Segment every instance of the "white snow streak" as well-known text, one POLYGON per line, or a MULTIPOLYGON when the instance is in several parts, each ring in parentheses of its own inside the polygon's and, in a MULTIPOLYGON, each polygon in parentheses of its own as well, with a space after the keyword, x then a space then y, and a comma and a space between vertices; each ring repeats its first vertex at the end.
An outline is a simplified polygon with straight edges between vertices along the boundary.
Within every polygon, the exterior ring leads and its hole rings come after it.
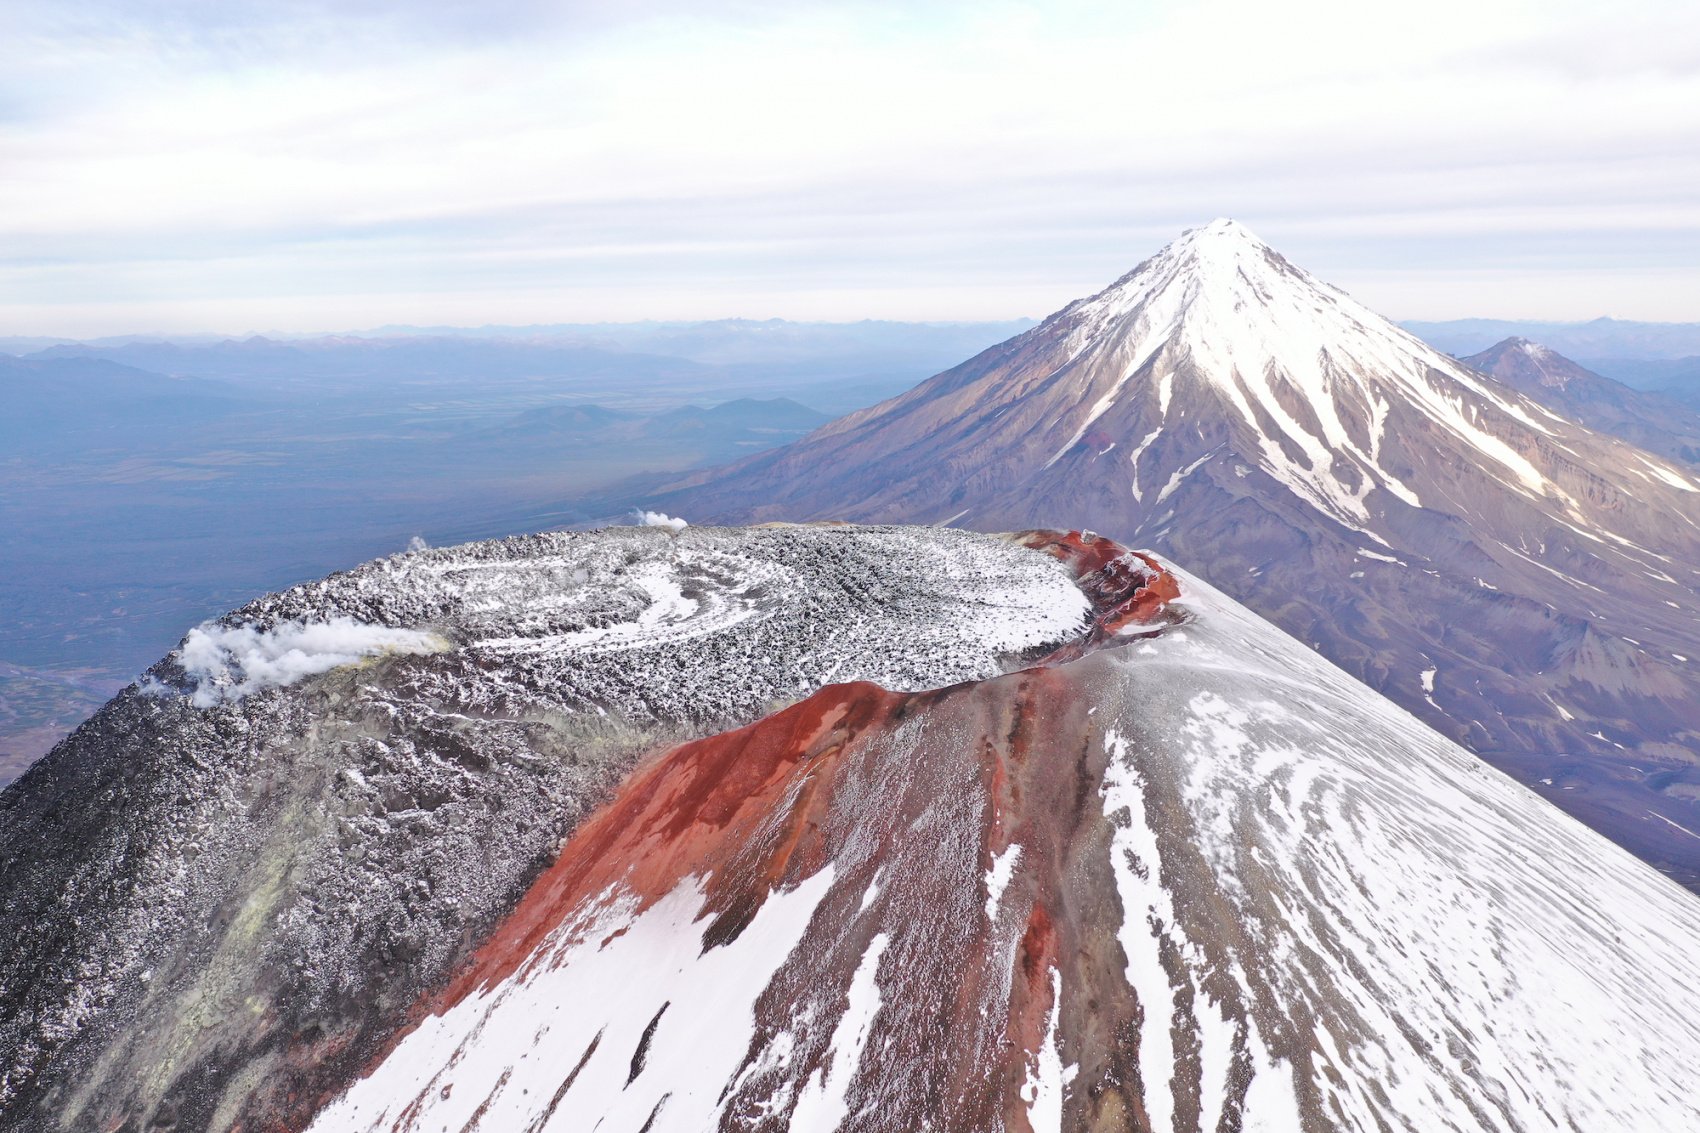
POLYGON ((832 1133, 850 1116, 846 1094, 855 1077, 875 1019, 882 1004, 877 978, 880 960, 889 942, 889 936, 881 932, 874 937, 855 972, 848 993, 848 1007, 834 1030, 828 1050, 828 1063, 812 1071, 799 1093, 789 1126, 791 1133, 832 1133))
POLYGON ((985 882, 988 893, 985 903, 985 913, 988 920, 995 923, 1003 894, 1012 878, 1021 853, 1021 845, 1012 843, 1002 853, 993 857, 991 868, 986 872, 985 882))
MULTIPOLYGON (((1700 916, 1689 894, 1465 752, 1191 576, 1176 571, 1193 618, 1185 641, 1166 634, 1152 639, 1155 652, 1129 664, 1145 726, 1178 740, 1143 765, 1182 777, 1191 834, 1258 951, 1241 963, 1258 972, 1266 992, 1235 974, 1248 997, 1270 994, 1265 1019, 1315 1018, 1312 1058, 1288 1066, 1257 1056, 1246 1127, 1298 1128, 1290 1071, 1321 1092, 1332 1128, 1379 1128, 1420 1113, 1425 1130, 1587 1130, 1687 1128, 1700 1078, 1700 1040, 1700 960, 1693 952, 1700 916)), ((1129 871, 1124 907, 1163 910, 1163 899, 1129 871)))
POLYGON ((1078 1066, 1063 1064, 1057 1036, 1062 996, 1061 973, 1053 968, 1051 972, 1053 1000, 1047 1023, 1046 1032, 1023 1085, 1022 1096, 1027 1105, 1029 1121, 1035 1133, 1062 1133, 1062 1106, 1068 1086, 1078 1074, 1078 1066))
POLYGON ((1131 486, 1132 494, 1135 500, 1142 500, 1139 476, 1139 460, 1152 442, 1163 433, 1160 427, 1150 431, 1137 445, 1128 457, 1132 471, 1132 482, 1131 486))
POLYGON ((1170 895, 1161 882, 1161 853, 1158 839, 1147 823, 1143 782, 1129 754, 1128 741, 1113 730, 1106 730, 1105 742, 1109 757, 1102 790, 1104 810, 1112 825, 1112 861, 1122 908, 1122 923, 1117 935, 1126 958, 1126 978, 1144 1014, 1138 1046, 1146 1106, 1154 1129, 1172 1129, 1174 1105, 1173 1074, 1173 1018, 1175 994, 1161 962, 1162 942, 1174 920, 1170 895))

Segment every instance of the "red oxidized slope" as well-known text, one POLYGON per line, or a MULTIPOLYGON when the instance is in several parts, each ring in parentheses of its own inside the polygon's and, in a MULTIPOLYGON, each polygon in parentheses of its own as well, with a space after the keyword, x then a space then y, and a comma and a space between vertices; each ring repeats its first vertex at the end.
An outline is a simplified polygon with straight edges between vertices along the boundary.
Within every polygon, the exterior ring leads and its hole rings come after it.
MULTIPOLYGON (((759 876, 741 875, 739 901, 760 904, 775 879, 787 873, 804 876, 825 865, 818 847, 804 838, 811 808, 831 801, 817 798, 820 783, 852 742, 926 707, 939 693, 895 694, 870 683, 828 686, 802 702, 747 727, 680 746, 636 772, 617 796, 579 829, 558 858, 437 1005, 453 1004, 473 988, 504 980, 558 922, 561 913, 620 881, 647 902, 666 894, 690 873, 723 875, 731 857, 805 769, 811 781, 791 807, 790 835, 769 855, 759 876)), ((1018 541, 1068 563, 1093 603, 1092 622, 1082 645, 1095 644, 1131 625, 1155 623, 1179 591, 1172 577, 1155 560, 1090 533, 1034 531, 1017 536, 1018 541)))
POLYGON ((1153 624, 1161 620, 1167 602, 1181 596, 1173 576, 1148 554, 1128 551, 1113 541, 1087 532, 1059 533, 1033 530, 1016 537, 1019 543, 1040 550, 1068 564, 1075 572, 1079 585, 1092 602, 1093 616, 1092 628, 1080 645, 1089 647, 1130 626, 1153 624))

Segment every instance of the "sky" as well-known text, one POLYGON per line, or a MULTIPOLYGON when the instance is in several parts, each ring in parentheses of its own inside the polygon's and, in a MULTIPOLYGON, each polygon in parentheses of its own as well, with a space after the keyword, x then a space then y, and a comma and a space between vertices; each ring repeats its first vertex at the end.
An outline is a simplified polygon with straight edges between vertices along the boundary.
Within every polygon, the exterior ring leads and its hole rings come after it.
POLYGON ((1492 0, 1086 3, 703 0, 295 0, 9 0, 0 16, 0 335, 334 331, 394 323, 467 325, 708 318, 971 320, 1043 315, 1110 282, 1187 227, 1232 215, 1298 263, 1393 317, 1700 320, 1700 5, 1691 0, 1492 0))

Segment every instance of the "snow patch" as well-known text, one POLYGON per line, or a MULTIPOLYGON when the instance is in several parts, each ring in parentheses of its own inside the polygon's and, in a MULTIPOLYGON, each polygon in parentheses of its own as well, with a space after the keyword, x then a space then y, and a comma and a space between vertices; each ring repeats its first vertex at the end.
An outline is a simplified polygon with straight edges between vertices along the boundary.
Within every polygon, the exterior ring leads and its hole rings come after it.
POLYGON ((993 856, 991 867, 986 871, 985 882, 988 894, 985 903, 985 911, 988 921, 995 922, 1003 894, 1012 878, 1021 853, 1021 845, 1012 843, 1002 854, 993 856))
MULTIPOLYGON (((664 898, 640 913, 631 895, 607 891, 554 930, 514 975, 421 1022, 374 1071, 319 1113, 310 1133, 397 1128, 514 1130, 550 1128, 650 1130, 654 1133, 717 1128, 725 1089, 743 1061, 755 1028, 754 1004, 800 943, 836 875, 830 865, 790 890, 771 892, 743 933, 726 946, 702 950, 703 879, 690 877, 664 898), (563 1076, 583 1059, 567 1086, 563 1076)), ((852 1012, 867 1003, 867 991, 852 988, 852 1012)), ((837 1058, 852 1058, 841 1044, 837 1058)))
POLYGON ((878 964, 891 938, 881 932, 873 938, 854 975, 848 993, 848 1006, 834 1030, 828 1051, 828 1061, 811 1072, 798 1096, 789 1124, 792 1133, 832 1133, 850 1116, 847 1096, 882 1002, 877 981, 878 964))
POLYGON ((1029 1122, 1035 1133, 1060 1133, 1062 1126, 1062 1105, 1067 1087, 1078 1074, 1079 1065, 1067 1065, 1063 1063, 1057 1039, 1061 997, 1061 972, 1051 969, 1053 1000, 1048 1018, 1046 1034, 1022 1087, 1022 1098, 1027 1104, 1029 1122))
POLYGON ((1153 1129, 1171 1129, 1175 1104, 1172 1081, 1174 992, 1162 963, 1162 939, 1175 920, 1168 891, 1162 886, 1160 842, 1146 820, 1145 785, 1130 755, 1128 740, 1114 731, 1106 731, 1105 742, 1109 759, 1102 786, 1103 808, 1112 825, 1112 859, 1123 918, 1118 935, 1126 961, 1125 976, 1143 1011, 1138 1052, 1145 1085, 1145 1100, 1153 1129))

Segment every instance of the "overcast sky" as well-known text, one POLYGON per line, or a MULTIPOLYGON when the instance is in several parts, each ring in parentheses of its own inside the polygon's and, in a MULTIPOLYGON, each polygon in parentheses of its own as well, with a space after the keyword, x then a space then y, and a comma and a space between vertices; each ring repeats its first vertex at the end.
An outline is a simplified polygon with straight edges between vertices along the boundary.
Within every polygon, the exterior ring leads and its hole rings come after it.
POLYGON ((8 0, 0 19, 0 334, 350 329, 392 322, 473 324, 716 317, 971 319, 1042 315, 1109 282, 1186 227, 1233 215, 1298 262, 1392 316, 1700 319, 1700 4, 1693 0, 1160 3, 868 3, 477 0, 296 0, 8 0))

